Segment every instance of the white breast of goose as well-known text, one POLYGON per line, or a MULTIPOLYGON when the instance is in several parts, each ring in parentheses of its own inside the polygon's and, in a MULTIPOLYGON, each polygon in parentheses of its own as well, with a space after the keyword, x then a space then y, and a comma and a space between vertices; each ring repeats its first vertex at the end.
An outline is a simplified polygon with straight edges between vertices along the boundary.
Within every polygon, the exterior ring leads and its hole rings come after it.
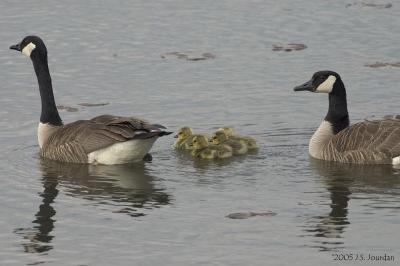
POLYGON ((323 159, 323 151, 329 141, 334 135, 331 123, 325 120, 323 120, 319 127, 313 135, 309 143, 309 154, 313 157, 319 159, 323 159))
POLYGON ((400 156, 399 156, 392 158, 392 164, 395 165, 400 165, 400 156))
POLYGON ((135 139, 124 142, 114 144, 108 147, 92 152, 88 154, 88 163, 97 164, 104 164, 108 165, 115 164, 123 164, 141 161, 143 158, 150 150, 158 137, 154 137, 147 139, 135 139))
POLYGON ((60 128, 60 126, 56 126, 45 123, 41 123, 40 121, 38 128, 38 134, 37 132, 39 147, 42 148, 44 143, 45 143, 52 134, 60 128))

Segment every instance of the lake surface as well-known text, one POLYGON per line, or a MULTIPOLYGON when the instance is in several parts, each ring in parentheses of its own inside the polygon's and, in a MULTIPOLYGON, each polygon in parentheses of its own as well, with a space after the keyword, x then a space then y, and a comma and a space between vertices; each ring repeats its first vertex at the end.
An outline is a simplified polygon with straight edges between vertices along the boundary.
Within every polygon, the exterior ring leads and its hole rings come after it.
POLYGON ((351 122, 400 112, 400 68, 386 66, 377 68, 364 66, 375 62, 394 63, 400 62, 400 3, 379 1, 327 0, 297 1, 241 1, 237 0, 203 1, 40 1, 2 0, 0 4, 0 70, 2 95, 0 99, 0 265, 309 265, 396 265, 400 259, 399 237, 400 203, 400 170, 385 166, 364 167, 326 163, 310 159, 308 155, 308 140, 327 112, 327 95, 293 92, 293 87, 307 81, 316 70, 330 69, 340 73, 347 88, 351 122), (204 163, 174 152, 171 147, 174 140, 171 136, 160 138, 152 148, 153 162, 127 166, 92 166, 63 164, 39 159, 36 134, 41 104, 31 60, 7 48, 29 34, 40 35, 46 42, 57 104, 78 109, 60 110, 64 122, 93 117, 100 114, 135 115, 166 126, 173 131, 184 125, 192 126, 198 132, 210 132, 223 125, 234 126, 239 133, 256 136, 261 146, 259 152, 227 161, 204 163), (192 55, 211 53, 215 58, 193 61, 163 55, 174 52, 192 55), (233 212, 270 212, 276 216, 257 216, 246 219, 232 219, 225 217, 233 212), (273 51, 274 45, 286 45, 290 43, 306 44, 307 48, 300 51, 273 51), (395 262, 366 261, 367 257, 385 255, 395 257, 395 262), (78 103, 109 103, 101 106, 82 106, 78 103), (354 253, 353 261, 334 260, 348 258, 354 253))

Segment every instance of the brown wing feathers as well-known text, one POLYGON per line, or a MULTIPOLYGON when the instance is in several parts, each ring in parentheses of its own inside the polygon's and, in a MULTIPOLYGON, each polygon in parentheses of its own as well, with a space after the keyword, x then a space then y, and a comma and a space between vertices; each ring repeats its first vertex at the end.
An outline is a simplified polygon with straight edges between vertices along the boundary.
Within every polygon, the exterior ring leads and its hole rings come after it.
POLYGON ((102 115, 89 120, 80 120, 63 126, 53 134, 50 137, 42 148, 42 152, 47 158, 58 157, 68 157, 66 161, 79 162, 86 160, 88 154, 96 150, 98 150, 119 142, 124 142, 133 139, 144 139, 171 134, 173 132, 167 132, 162 130, 162 126, 149 124, 147 121, 132 117, 122 117, 107 115, 102 115), (54 157, 49 153, 57 153, 54 157))
POLYGON ((365 121, 354 125, 342 131, 333 137, 326 148, 326 156, 336 161, 356 163, 391 163, 394 157, 400 156, 400 119, 389 117, 385 120, 369 121, 365 121))

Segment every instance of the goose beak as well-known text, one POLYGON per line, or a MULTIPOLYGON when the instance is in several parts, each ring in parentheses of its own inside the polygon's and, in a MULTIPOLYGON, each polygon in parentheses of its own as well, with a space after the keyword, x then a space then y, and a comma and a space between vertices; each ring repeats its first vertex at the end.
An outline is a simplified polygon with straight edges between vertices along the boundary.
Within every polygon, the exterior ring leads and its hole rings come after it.
POLYGON ((19 42, 18 44, 12 45, 9 47, 10 49, 18 51, 21 51, 21 47, 19 42))
POLYGON ((312 85, 312 80, 310 80, 305 83, 301 85, 295 87, 294 90, 295 91, 309 91, 313 92, 314 90, 313 83, 312 85))

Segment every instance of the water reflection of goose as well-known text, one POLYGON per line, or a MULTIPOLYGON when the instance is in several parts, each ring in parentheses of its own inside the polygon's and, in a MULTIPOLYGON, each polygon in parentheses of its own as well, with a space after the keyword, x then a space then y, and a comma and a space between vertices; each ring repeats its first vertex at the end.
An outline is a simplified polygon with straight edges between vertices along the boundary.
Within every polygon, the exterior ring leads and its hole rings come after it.
POLYGON ((343 234, 350 223, 348 216, 350 199, 353 193, 360 193, 364 194, 363 198, 373 197, 377 194, 381 194, 388 195, 397 193, 392 189, 400 188, 400 172, 388 165, 373 166, 368 165, 345 164, 312 159, 310 163, 313 170, 319 175, 323 177, 323 182, 330 194, 330 209, 328 215, 316 216, 312 217, 307 223, 305 231, 312 234, 314 237, 323 238, 317 241, 317 245, 320 250, 330 250, 340 248, 344 246, 343 234))
POLYGON ((369 165, 347 164, 311 159, 310 162, 312 169, 318 174, 328 179, 324 179, 328 184, 332 179, 346 184, 347 187, 351 188, 352 192, 369 193, 391 193, 392 189, 400 186, 400 170, 388 165, 369 165))
POLYGON ((71 164, 43 159, 40 162, 40 168, 42 172, 42 182, 44 190, 40 195, 42 202, 32 222, 35 225, 31 228, 19 228, 15 230, 15 233, 22 235, 25 239, 29 239, 29 243, 23 244, 25 252, 36 253, 40 253, 48 251, 52 249, 51 241, 55 236, 51 234, 54 227, 56 211, 52 205, 60 190, 69 196, 81 198, 92 201, 97 205, 109 205, 113 212, 125 213, 133 217, 137 217, 146 215, 145 211, 153 208, 157 208, 170 203, 171 196, 164 192, 163 188, 156 188, 154 184, 154 177, 150 175, 144 164, 126 165, 111 165, 113 166, 97 165, 71 164))

